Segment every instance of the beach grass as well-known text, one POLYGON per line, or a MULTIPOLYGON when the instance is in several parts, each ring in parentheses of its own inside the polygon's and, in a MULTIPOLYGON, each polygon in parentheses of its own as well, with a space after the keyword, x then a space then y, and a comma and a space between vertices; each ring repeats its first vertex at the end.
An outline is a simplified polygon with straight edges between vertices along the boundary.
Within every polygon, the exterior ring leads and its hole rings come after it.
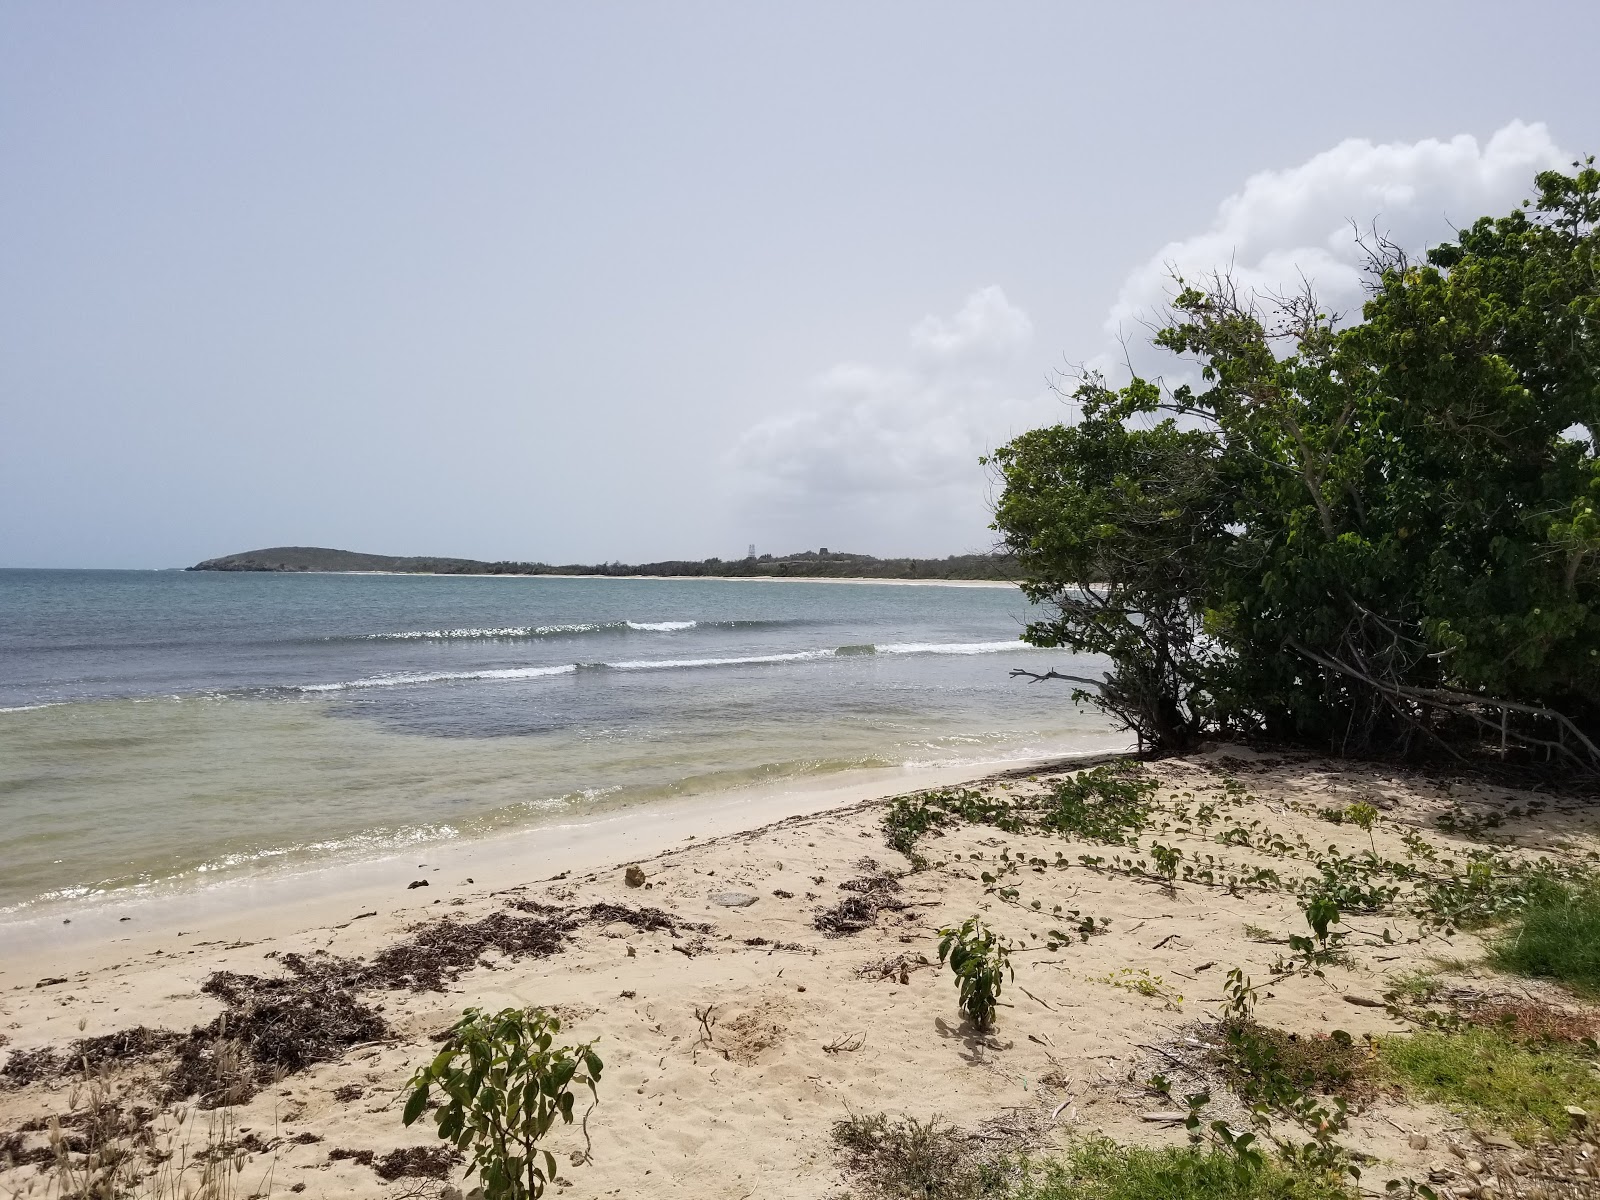
POLYGON ((1009 1194, 1008 1200, 1343 1200, 1350 1195, 1334 1178, 1312 1172, 1288 1170, 1270 1161, 1252 1170, 1226 1151, 1185 1148, 1151 1148, 1122 1145, 1103 1138, 1080 1142, 1059 1159, 1025 1168, 1022 1181, 1009 1194))
POLYGON ((1527 1144, 1543 1136, 1566 1137, 1574 1125, 1565 1107, 1575 1105, 1589 1111, 1600 1111, 1600 1080, 1580 1055, 1557 1044, 1528 1044, 1495 1029, 1470 1027, 1454 1033, 1423 1031, 1405 1037, 1383 1038, 1378 1043, 1378 1059, 1385 1073, 1412 1093, 1458 1112, 1475 1124, 1506 1133, 1527 1144))
POLYGON ((1600 995, 1600 888, 1593 886, 1575 891, 1553 889, 1533 900, 1518 920, 1491 949, 1491 964, 1510 973, 1555 980, 1586 996, 1600 995))

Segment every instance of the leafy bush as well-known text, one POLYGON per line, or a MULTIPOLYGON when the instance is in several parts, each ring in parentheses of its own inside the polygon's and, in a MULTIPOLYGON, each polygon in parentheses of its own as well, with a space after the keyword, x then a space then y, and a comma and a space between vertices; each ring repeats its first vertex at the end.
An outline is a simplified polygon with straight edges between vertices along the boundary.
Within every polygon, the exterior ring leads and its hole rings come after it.
POLYGON ((587 1087, 594 1099, 603 1064, 590 1043, 554 1047, 560 1020, 541 1009, 505 1009, 491 1015, 470 1007, 451 1030, 438 1056, 413 1076, 402 1119, 408 1127, 423 1114, 436 1087, 446 1098, 435 1114, 439 1136, 471 1155, 467 1174, 477 1173, 486 1200, 536 1200, 557 1177, 555 1158, 540 1147, 558 1117, 566 1124, 573 1122, 574 1087, 587 1087))
POLYGON ((1362 320, 1342 328, 1313 295, 1251 296, 1226 277, 1177 285, 1172 321, 1153 341, 1193 362, 1195 383, 1172 387, 1138 376, 1119 389, 1090 374, 1073 394, 1079 422, 1028 431, 992 455, 1004 484, 995 524, 1022 569, 1025 595, 1044 606, 1024 640, 1109 658, 1103 678, 1067 677, 1153 748, 1179 751, 1209 733, 1264 735, 1354 753, 1406 751, 1436 739, 1482 742, 1592 770, 1600 766, 1600 459, 1589 442, 1564 435, 1575 424, 1595 426, 1600 360, 1590 349, 1600 337, 1600 174, 1591 161, 1536 175, 1532 201, 1503 217, 1479 219, 1417 261, 1383 241, 1372 245, 1362 320))
POLYGON ((1334 1178, 1314 1172, 1291 1171, 1269 1161, 1254 1169, 1226 1150, 1186 1148, 1153 1149, 1120 1145, 1102 1138, 1076 1144, 1061 1160, 1030 1167, 1020 1187, 1013 1194, 1014 1200, 1347 1200, 1349 1195, 1334 1178))
POLYGON ((1576 1105, 1595 1112, 1600 1105, 1600 1081, 1579 1054, 1559 1047, 1522 1044, 1497 1029, 1467 1027, 1456 1033, 1419 1032, 1406 1037, 1382 1038, 1378 1044, 1378 1059, 1388 1075, 1430 1100, 1449 1106, 1493 1129, 1502 1130, 1528 1144, 1541 1135, 1566 1136, 1572 1125, 1564 1106, 1576 1105))
POLYGON ((1549 887, 1524 908, 1519 923, 1491 950, 1491 961, 1501 969, 1528 976, 1554 979, 1587 994, 1600 993, 1600 888, 1591 887, 1575 892, 1549 887))
POLYGON ((948 927, 940 929, 939 956, 941 963, 948 961, 955 976, 959 999, 959 1010, 970 1018, 977 1029, 986 1030, 992 1027, 995 1009, 1005 976, 1015 974, 1009 963, 1010 947, 974 915, 957 928, 948 927))

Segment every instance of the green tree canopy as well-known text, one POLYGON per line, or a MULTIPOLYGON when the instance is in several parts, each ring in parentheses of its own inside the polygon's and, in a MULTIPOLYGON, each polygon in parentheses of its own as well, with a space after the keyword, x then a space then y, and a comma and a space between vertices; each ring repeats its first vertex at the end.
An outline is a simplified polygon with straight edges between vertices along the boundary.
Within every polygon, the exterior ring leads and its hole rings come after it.
POLYGON ((1369 296, 1360 323, 1340 329, 1310 295, 1244 297, 1222 276, 1201 287, 1180 283, 1171 321, 1154 342, 1197 363, 1199 383, 1167 389, 1139 377, 1119 389, 1091 376, 1072 394, 1083 415, 1075 425, 1031 430, 992 456, 1003 483, 994 525, 1025 571, 1024 589, 1045 611, 1026 631, 1028 641, 1108 656, 1105 678, 1077 680, 1153 747, 1180 748, 1202 733, 1264 734, 1354 752, 1379 752, 1479 736, 1600 768, 1600 459, 1600 173, 1590 161, 1536 177, 1536 196, 1505 218, 1483 218, 1417 263, 1382 241, 1370 249, 1369 296))

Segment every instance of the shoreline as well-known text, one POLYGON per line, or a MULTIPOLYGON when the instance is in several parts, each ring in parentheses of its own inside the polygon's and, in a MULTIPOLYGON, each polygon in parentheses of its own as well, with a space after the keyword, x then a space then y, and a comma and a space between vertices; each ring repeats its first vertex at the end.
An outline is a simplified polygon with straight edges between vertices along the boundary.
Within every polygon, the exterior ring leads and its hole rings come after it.
POLYGON ((655 858, 670 850, 754 832, 786 820, 838 812, 928 788, 968 785, 1132 752, 1092 746, 1079 752, 1020 759, 989 759, 939 766, 874 768, 744 788, 683 800, 659 801, 579 819, 472 838, 422 844, 372 857, 273 871, 241 878, 151 885, 149 890, 52 901, 14 917, 0 916, 0 991, 50 976, 65 955, 87 969, 187 934, 240 942, 290 934, 360 913, 414 919, 438 902, 550 880, 565 872, 590 872, 655 858))

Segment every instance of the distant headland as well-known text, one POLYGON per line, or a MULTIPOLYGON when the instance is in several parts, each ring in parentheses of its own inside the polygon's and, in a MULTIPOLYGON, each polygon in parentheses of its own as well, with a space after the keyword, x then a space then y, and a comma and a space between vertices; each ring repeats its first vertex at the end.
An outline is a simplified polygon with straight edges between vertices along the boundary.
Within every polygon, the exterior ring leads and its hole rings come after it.
POLYGON ((554 565, 540 562, 486 561, 448 557, 398 557, 316 547, 274 547, 211 558, 186 569, 192 571, 250 572, 345 572, 487 575, 676 576, 742 578, 778 577, 1012 581, 1020 576, 1015 558, 1008 555, 972 554, 935 558, 886 558, 818 549, 782 556, 767 554, 739 559, 671 560, 639 564, 606 563, 554 565))

